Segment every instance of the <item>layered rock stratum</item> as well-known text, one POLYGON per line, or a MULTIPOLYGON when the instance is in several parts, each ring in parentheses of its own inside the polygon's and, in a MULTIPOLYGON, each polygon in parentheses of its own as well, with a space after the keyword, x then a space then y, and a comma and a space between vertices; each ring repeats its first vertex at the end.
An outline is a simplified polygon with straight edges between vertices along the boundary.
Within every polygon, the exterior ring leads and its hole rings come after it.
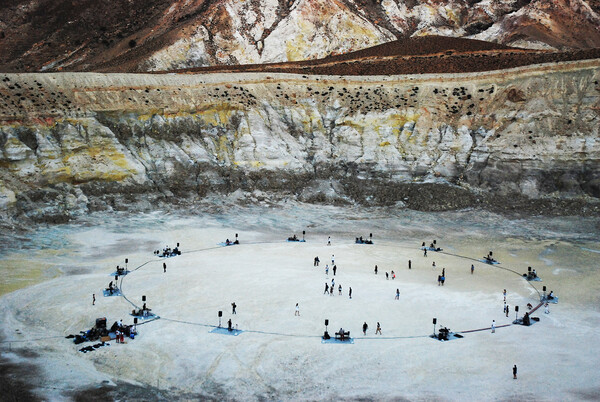
MULTIPOLYGON (((0 203, 4 215, 59 222, 86 211, 129 208, 149 210, 161 205, 188 204, 219 194, 249 202, 291 199, 312 202, 405 206, 426 211, 480 206, 496 209, 526 208, 541 213, 547 207, 567 213, 595 213, 600 195, 600 146, 598 140, 600 104, 600 59, 593 54, 587 58, 479 72, 382 75, 327 75, 273 72, 209 72, 155 74, 50 73, 46 74, 0 74, 0 203)), ((511 59, 514 50, 489 49, 467 53, 453 52, 435 56, 455 65, 483 56, 496 58, 497 64, 511 59)), ((384 54, 383 59, 361 59, 361 65, 388 60, 384 54)), ((398 57, 392 65, 401 65, 406 58, 398 57)), ((545 52, 534 52, 531 61, 545 52)))

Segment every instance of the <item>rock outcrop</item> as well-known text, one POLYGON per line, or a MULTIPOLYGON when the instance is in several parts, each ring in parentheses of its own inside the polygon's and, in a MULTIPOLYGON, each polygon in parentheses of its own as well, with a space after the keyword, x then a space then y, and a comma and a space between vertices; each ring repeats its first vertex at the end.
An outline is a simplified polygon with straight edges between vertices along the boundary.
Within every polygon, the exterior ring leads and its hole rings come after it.
POLYGON ((345 0, 125 0, 102 1, 82 0, 75 3, 64 0, 16 0, 0 4, 0 72, 66 71, 98 71, 123 72, 167 70, 209 66, 292 61, 312 59, 350 52, 399 39, 428 35, 473 38, 519 47, 566 50, 600 47, 600 7, 597 1, 575 0, 388 0, 377 1, 345 0))
POLYGON ((44 220, 63 220, 85 211, 112 208, 152 208, 161 203, 186 203, 221 194, 253 200, 291 198, 312 202, 358 203, 381 205, 404 205, 419 209, 449 209, 489 202, 532 200, 593 200, 600 197, 600 60, 596 59, 481 73, 401 76, 310 76, 264 73, 232 74, 1 74, 0 81, 0 205, 4 215, 22 215, 44 220))

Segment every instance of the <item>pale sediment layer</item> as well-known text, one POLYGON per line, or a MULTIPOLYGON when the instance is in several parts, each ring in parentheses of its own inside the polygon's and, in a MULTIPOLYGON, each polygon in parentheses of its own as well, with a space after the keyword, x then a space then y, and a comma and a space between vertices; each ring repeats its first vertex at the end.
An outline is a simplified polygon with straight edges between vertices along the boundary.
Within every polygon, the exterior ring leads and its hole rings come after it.
POLYGON ((402 205, 423 210, 453 209, 476 205, 497 209, 523 208, 537 213, 547 209, 572 213, 594 213, 600 193, 600 146, 598 139, 600 100, 600 60, 586 60, 480 73, 401 76, 306 76, 290 74, 98 74, 92 73, 0 74, 0 206, 4 215, 58 221, 92 210, 129 208, 148 210, 157 204, 191 203, 209 196, 237 192, 243 202, 265 197, 274 200, 292 198, 312 202, 402 205))

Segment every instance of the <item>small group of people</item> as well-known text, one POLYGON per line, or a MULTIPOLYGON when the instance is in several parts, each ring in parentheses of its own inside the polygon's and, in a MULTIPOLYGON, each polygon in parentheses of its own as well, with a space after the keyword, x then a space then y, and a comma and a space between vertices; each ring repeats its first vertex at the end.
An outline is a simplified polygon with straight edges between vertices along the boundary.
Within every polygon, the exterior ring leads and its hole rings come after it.
POLYGON ((110 281, 108 286, 109 287, 105 289, 108 291, 110 295, 114 295, 112 294, 119 291, 119 290, 116 284, 117 283, 113 284, 113 281, 110 281))
POLYGON ((445 280, 445 268, 443 268, 442 271, 441 275, 438 275, 438 286, 444 286, 445 280))
POLYGON ((225 242, 226 247, 227 246, 232 245, 237 245, 239 244, 239 240, 237 238, 235 241, 231 241, 227 238, 225 242))
POLYGON ((119 276, 126 275, 127 273, 127 269, 125 267, 121 267, 117 265, 116 268, 116 275, 119 276))
POLYGON ((176 247, 172 249, 167 245, 167 246, 163 248, 162 252, 161 254, 160 250, 156 250, 155 249, 154 254, 160 257, 170 257, 174 256, 181 255, 181 251, 179 249, 179 244, 178 242, 176 247))
POLYGON ((141 309, 135 310, 137 309, 132 310, 132 314, 133 316, 142 317, 148 317, 150 314, 151 309, 147 307, 145 301, 141 309))
POLYGON ((294 242, 298 242, 303 241, 299 239, 295 233, 293 236, 287 238, 288 241, 294 242))
POLYGON ((484 257, 483 258, 486 263, 490 264, 497 263, 497 260, 496 260, 492 257, 493 253, 492 251, 489 251, 488 255, 484 257))
MULTIPOLYGON (((376 334, 382 335, 381 325, 378 321, 377 323, 375 335, 376 334)), ((364 334, 366 337, 366 333, 369 327, 365 320, 362 327, 363 332, 363 336, 364 334)))
MULTIPOLYGON (((332 279, 331 284, 330 286, 326 281, 325 285, 325 289, 323 294, 328 294, 332 296, 333 296, 335 289, 335 279, 332 279)), ((338 286, 338 295, 342 295, 342 286, 340 283, 338 286)), ((351 289, 350 291, 350 297, 351 295, 351 289)))
POLYGON ((363 237, 362 236, 355 238, 355 243, 358 244, 373 244, 373 242, 370 237, 370 239, 363 239, 363 237))
POLYGON ((118 320, 120 321, 114 323, 111 327, 110 332, 115 333, 115 339, 116 343, 125 343, 125 337, 129 338, 134 339, 135 335, 137 335, 137 330, 136 325, 124 325, 122 320, 118 320))

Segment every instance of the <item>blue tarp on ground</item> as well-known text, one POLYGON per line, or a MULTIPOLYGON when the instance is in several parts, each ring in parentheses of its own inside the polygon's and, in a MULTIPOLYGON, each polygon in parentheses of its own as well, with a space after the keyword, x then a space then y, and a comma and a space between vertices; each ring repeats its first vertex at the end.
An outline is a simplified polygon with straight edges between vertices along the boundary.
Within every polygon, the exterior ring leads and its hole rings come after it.
POLYGON ((242 330, 234 329, 231 330, 231 331, 224 327, 217 327, 210 331, 210 333, 215 333, 225 335, 237 336, 243 332, 242 330))
POLYGON ((103 293, 104 297, 119 296, 121 296, 121 293, 119 289, 113 289, 112 294, 111 294, 109 290, 105 289, 104 288, 103 293))
POLYGON ((480 259, 477 261, 491 265, 496 265, 500 264, 500 262, 493 260, 495 261, 491 262, 488 260, 484 259, 480 259))
POLYGON ((354 344, 354 339, 352 338, 347 338, 343 340, 332 338, 326 340, 326 339, 321 338, 321 343, 324 344, 329 344, 333 343, 340 344, 354 344))

